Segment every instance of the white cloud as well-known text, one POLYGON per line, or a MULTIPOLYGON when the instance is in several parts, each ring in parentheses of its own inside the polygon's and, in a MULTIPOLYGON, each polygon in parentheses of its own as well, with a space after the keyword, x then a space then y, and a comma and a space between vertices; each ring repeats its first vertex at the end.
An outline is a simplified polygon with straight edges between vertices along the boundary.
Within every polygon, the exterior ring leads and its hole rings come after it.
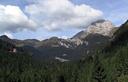
POLYGON ((59 38, 68 39, 68 36, 62 36, 59 38))
POLYGON ((72 27, 76 28, 85 27, 91 23, 97 20, 102 16, 102 12, 99 10, 95 9, 90 6, 84 4, 78 5, 76 5, 69 0, 36 0, 38 1, 34 1, 30 4, 26 6, 24 11, 21 10, 18 6, 8 5, 1 5, 0 3, 0 33, 2 34, 6 32, 12 33, 10 32, 16 32, 24 30, 32 30, 37 29, 40 27, 44 28, 48 30, 54 30, 63 29, 67 28, 72 27), (26 14, 24 12, 25 10, 26 14))
POLYGON ((2 35, 5 35, 12 39, 15 37, 11 34, 12 33, 6 32, 2 35))
POLYGON ((73 4, 70 0, 38 0, 36 3, 28 5, 27 7, 26 5, 25 12, 29 14, 31 19, 35 21, 39 26, 45 28, 49 30, 53 30, 60 29, 67 27, 74 27, 76 28, 85 27, 91 23, 101 18, 103 13, 99 10, 95 9, 88 5, 83 4, 79 5, 77 5, 73 4))
POLYGON ((36 24, 25 15, 19 7, 15 6, 7 5, 8 6, 0 5, 0 33, 9 32, 13 32, 20 31, 25 29, 29 29, 33 30, 36 26, 36 24))
POLYGON ((9 32, 3 32, 5 33, 1 33, 0 36, 5 35, 12 39, 15 37, 9 32))

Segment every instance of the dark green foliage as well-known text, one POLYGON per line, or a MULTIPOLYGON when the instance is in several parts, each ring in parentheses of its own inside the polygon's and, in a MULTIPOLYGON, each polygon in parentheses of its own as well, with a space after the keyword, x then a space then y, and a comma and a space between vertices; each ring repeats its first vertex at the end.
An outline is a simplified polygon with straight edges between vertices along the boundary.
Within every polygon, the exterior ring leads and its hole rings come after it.
POLYGON ((94 61, 94 68, 93 66, 94 70, 92 79, 94 79, 94 82, 105 82, 106 76, 105 70, 101 63, 100 62, 98 57, 97 55, 94 61))
POLYGON ((80 61, 74 62, 67 62, 63 63, 55 62, 47 62, 39 63, 31 60, 31 56, 26 53, 11 53, 7 52, 2 49, 0 51, 0 82, 127 82, 128 74, 128 45, 124 45, 126 46, 120 46, 116 48, 113 52, 107 53, 102 54, 101 52, 95 55, 89 56, 88 56, 80 61))
POLYGON ((0 82, 115 82, 113 81, 117 82, 120 80, 121 80, 120 82, 123 80, 127 79, 128 73, 128 54, 127 56, 128 51, 128 47, 127 45, 123 47, 116 47, 118 48, 117 51, 112 53, 112 52, 108 54, 99 54, 95 56, 89 56, 79 62, 66 62, 68 63, 51 62, 45 63, 45 62, 40 64, 34 63, 31 60, 31 56, 27 54, 15 53, 8 53, 4 51, 1 50, 0 57, 0 82))
POLYGON ((14 45, 4 41, 3 42, 0 38, 0 50, 9 51, 9 49, 15 47, 14 45))

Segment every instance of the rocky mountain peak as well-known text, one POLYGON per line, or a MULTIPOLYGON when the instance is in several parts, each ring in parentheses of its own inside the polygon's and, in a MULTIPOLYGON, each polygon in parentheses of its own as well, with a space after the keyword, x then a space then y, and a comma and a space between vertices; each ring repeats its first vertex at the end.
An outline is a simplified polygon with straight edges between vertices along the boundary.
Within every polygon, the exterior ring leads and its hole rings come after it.
POLYGON ((76 35, 71 38, 72 39, 78 39, 85 38, 87 36, 87 32, 83 31, 80 31, 80 32, 76 34, 76 35))
POLYGON ((1 35, 3 36, 0 36, 0 39, 9 39, 9 37, 5 35, 1 35))
POLYGON ((88 34, 92 33, 93 34, 97 33, 98 34, 104 35, 105 36, 109 36, 112 29, 114 29, 114 25, 109 21, 105 20, 102 20, 95 22, 88 26, 86 31, 87 31, 88 34))
POLYGON ((87 30, 82 31, 78 33, 74 36, 73 35, 72 39, 82 39, 86 37, 87 35, 92 34, 100 34, 104 36, 109 36, 110 37, 112 33, 111 33, 114 28, 114 26, 110 21, 106 20, 100 20, 96 21, 90 24, 86 29, 87 30))
POLYGON ((0 39, 7 42, 12 43, 14 42, 8 37, 9 36, 3 35, 1 37, 0 35, 0 39))
POLYGON ((52 37, 48 39, 45 40, 48 41, 46 40, 51 41, 59 41, 61 39, 57 37, 52 37))

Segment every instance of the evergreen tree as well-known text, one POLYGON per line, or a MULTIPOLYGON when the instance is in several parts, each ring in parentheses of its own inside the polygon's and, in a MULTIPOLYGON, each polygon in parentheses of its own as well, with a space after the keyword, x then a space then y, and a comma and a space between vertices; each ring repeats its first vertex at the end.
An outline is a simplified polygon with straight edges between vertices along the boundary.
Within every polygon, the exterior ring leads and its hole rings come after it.
POLYGON ((106 78, 106 75, 105 70, 99 60, 99 57, 97 55, 94 60, 94 72, 92 74, 92 78, 94 82, 105 82, 106 78))

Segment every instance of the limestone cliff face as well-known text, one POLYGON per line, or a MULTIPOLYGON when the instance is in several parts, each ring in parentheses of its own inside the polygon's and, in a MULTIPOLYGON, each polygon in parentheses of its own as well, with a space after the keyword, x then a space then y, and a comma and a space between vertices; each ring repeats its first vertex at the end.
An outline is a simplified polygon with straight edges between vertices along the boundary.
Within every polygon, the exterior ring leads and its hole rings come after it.
POLYGON ((78 33, 74 36, 73 35, 72 39, 81 39, 86 37, 87 35, 92 34, 100 34, 104 36, 111 36, 112 32, 115 27, 110 21, 104 20, 101 20, 97 21, 93 23, 86 28, 87 29, 78 33))
POLYGON ((110 36, 110 32, 114 29, 114 25, 109 21, 104 21, 106 20, 98 22, 92 23, 89 27, 88 25, 87 32, 88 34, 91 33, 95 34, 94 33, 100 34, 106 36, 110 36))

